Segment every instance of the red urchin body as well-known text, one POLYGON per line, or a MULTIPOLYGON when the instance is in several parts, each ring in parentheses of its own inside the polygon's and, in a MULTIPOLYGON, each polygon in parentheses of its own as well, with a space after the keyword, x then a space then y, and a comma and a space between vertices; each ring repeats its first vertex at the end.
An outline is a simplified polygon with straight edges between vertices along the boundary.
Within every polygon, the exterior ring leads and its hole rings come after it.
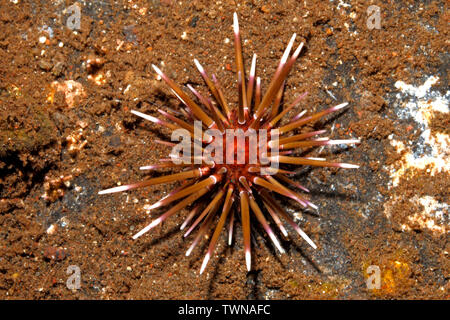
MULTIPOLYGON (((286 78, 302 48, 302 42, 289 57, 295 38, 295 33, 289 42, 266 92, 262 95, 260 78, 256 76, 256 55, 253 56, 249 77, 246 82, 237 16, 235 12, 234 21, 235 47, 239 96, 238 108, 231 109, 214 74, 211 79, 198 61, 194 61, 211 93, 211 98, 203 96, 190 85, 187 86, 201 103, 202 108, 153 64, 155 71, 169 86, 185 107, 180 112, 181 118, 177 113, 158 110, 167 120, 160 119, 135 111, 131 111, 136 115, 173 130, 183 130, 194 139, 194 155, 183 156, 171 155, 172 160, 140 168, 146 170, 164 168, 182 169, 181 172, 102 191, 98 194, 118 192, 152 185, 177 181, 183 181, 182 185, 151 206, 151 210, 176 203, 134 236, 134 240, 185 207, 192 207, 180 229, 189 226, 184 236, 188 236, 194 229, 199 229, 186 255, 190 254, 202 237, 208 234, 213 224, 217 220, 200 272, 203 272, 214 250, 221 231, 227 226, 229 236, 227 241, 231 244, 235 216, 241 221, 243 233, 245 257, 247 269, 251 270, 251 245, 250 241, 251 217, 255 218, 263 227, 279 251, 284 252, 271 227, 272 221, 283 235, 288 236, 283 221, 291 226, 303 239, 316 249, 313 242, 278 204, 274 197, 276 193, 294 200, 306 207, 318 208, 293 188, 308 192, 308 190, 288 177, 292 172, 279 168, 278 164, 304 165, 328 167, 357 168, 356 165, 326 161, 326 159, 297 157, 295 153, 297 149, 334 144, 358 143, 358 140, 331 140, 325 137, 318 137, 324 130, 296 133, 295 131, 306 124, 316 121, 330 113, 345 107, 344 103, 309 116, 302 112, 281 125, 282 118, 298 104, 305 94, 300 96, 287 106, 281 106, 281 100, 286 78), (227 132, 240 130, 244 132, 256 133, 254 137, 258 143, 255 150, 255 140, 235 137, 228 139, 227 132), (216 143, 220 146, 208 157, 195 155, 196 146, 203 151, 216 143), (207 132, 198 138, 193 121, 201 121, 201 126, 216 134, 212 135, 207 132), (221 149, 223 162, 217 156, 221 149)), ((167 141, 163 143, 172 147, 176 144, 167 141)))

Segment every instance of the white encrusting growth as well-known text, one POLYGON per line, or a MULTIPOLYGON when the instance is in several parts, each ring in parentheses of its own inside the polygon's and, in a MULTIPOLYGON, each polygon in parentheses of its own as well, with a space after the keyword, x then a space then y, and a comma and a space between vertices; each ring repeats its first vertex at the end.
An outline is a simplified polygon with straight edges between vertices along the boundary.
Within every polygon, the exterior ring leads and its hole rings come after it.
MULTIPOLYGON (((441 179, 439 173, 450 173, 450 136, 443 130, 433 130, 432 121, 438 116, 448 117, 449 110, 450 90, 443 93, 431 88, 439 82, 438 76, 429 76, 422 84, 417 86, 400 81, 395 82, 395 87, 401 91, 396 94, 399 107, 395 110, 398 118, 408 120, 414 120, 415 125, 408 128, 413 133, 420 133, 417 139, 410 141, 401 140, 392 133, 389 137, 390 143, 401 156, 400 158, 387 168, 390 178, 388 188, 400 188, 403 181, 412 181, 420 179, 434 185, 436 179, 441 179)), ((413 212, 406 218, 401 220, 401 227, 402 231, 418 230, 428 230, 438 235, 448 233, 449 228, 448 215, 448 203, 439 201, 430 191, 421 189, 419 194, 407 199, 414 207, 424 208, 413 212)), ((405 199, 394 195, 387 200, 384 206, 385 215, 391 220, 397 221, 399 217, 393 216, 405 199)), ((414 134, 409 136, 418 136, 414 134)))
POLYGON ((437 173, 450 171, 450 159, 449 155, 450 137, 443 132, 432 132, 431 128, 431 122, 436 113, 440 113, 449 114, 449 107, 450 93, 448 90, 444 96, 436 91, 432 91, 431 87, 438 82, 439 78, 432 76, 426 80, 424 84, 417 87, 407 84, 402 81, 396 81, 395 86, 403 92, 397 94, 397 99, 409 99, 402 103, 402 107, 397 113, 400 118, 405 119, 414 119, 421 132, 420 137, 415 144, 417 151, 413 152, 410 147, 403 142, 395 139, 392 134, 389 138, 392 146, 396 148, 397 152, 402 153, 403 157, 395 163, 390 172, 391 176, 391 187, 396 187, 405 173, 411 170, 422 170, 428 167, 429 173, 432 177, 437 173))

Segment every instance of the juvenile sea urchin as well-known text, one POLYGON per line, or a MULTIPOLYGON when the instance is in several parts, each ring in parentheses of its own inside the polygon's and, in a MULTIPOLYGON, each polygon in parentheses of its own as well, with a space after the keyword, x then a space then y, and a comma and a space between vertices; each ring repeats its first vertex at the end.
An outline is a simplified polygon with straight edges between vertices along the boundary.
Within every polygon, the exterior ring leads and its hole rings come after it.
POLYGON ((167 120, 161 119, 132 110, 133 114, 173 130, 172 138, 183 139, 178 145, 168 141, 158 142, 174 147, 170 159, 161 159, 161 163, 141 167, 142 171, 163 168, 184 169, 180 172, 105 190, 98 194, 119 192, 147 186, 183 180, 182 185, 154 204, 149 209, 154 209, 180 201, 132 237, 136 239, 185 207, 193 206, 180 228, 189 227, 184 236, 188 236, 196 227, 200 228, 186 254, 190 254, 202 237, 207 235, 213 222, 218 219, 200 270, 203 272, 213 252, 220 233, 227 223, 228 230, 228 242, 231 246, 235 215, 239 217, 242 225, 245 257, 247 269, 251 270, 251 243, 250 239, 251 213, 262 226, 278 250, 284 252, 271 227, 268 218, 273 221, 283 235, 288 236, 282 220, 292 226, 299 235, 315 249, 315 244, 280 206, 273 197, 274 192, 297 201, 304 207, 318 208, 287 185, 308 192, 306 188, 289 178, 291 171, 279 168, 279 164, 348 168, 358 168, 358 165, 325 161, 321 158, 294 157, 296 149, 335 144, 355 144, 360 140, 331 140, 325 137, 319 137, 325 130, 294 133, 297 129, 345 107, 347 102, 306 117, 305 110, 281 125, 281 119, 298 104, 306 94, 301 95, 285 107, 281 103, 286 78, 303 47, 302 42, 290 57, 296 35, 292 35, 266 92, 262 95, 260 78, 256 76, 256 55, 253 56, 249 77, 246 82, 237 14, 234 12, 234 39, 239 99, 237 110, 230 109, 218 80, 213 74, 211 78, 195 58, 195 64, 211 93, 211 98, 205 97, 188 84, 190 90, 202 104, 203 108, 196 103, 157 67, 153 65, 154 70, 164 80, 184 106, 180 112, 158 110, 167 120), (194 137, 193 156, 190 142, 194 137), (209 129, 202 135, 202 127, 209 129))

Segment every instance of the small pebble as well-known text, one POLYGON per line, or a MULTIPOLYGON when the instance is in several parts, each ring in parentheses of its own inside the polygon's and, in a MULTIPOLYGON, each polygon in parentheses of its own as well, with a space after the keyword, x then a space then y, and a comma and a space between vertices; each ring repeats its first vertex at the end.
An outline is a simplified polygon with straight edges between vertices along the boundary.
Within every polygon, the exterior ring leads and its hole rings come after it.
POLYGON ((55 233, 57 229, 55 224, 51 224, 53 225, 50 225, 46 231, 47 234, 51 234, 50 235, 55 233))
POLYGON ((195 28, 199 19, 199 17, 198 16, 194 16, 191 20, 189 24, 190 27, 194 27, 195 28))
POLYGON ((208 17, 212 19, 215 19, 217 16, 217 12, 213 9, 214 10, 210 10, 208 13, 208 17))
POLYGON ((270 7, 268 5, 264 5, 261 7, 261 11, 265 13, 270 13, 270 7))
POLYGON ((44 258, 48 260, 62 261, 63 260, 67 257, 67 253, 66 249, 59 247, 47 247, 44 251, 44 258))
POLYGON ((49 62, 45 60, 40 60, 38 64, 39 64, 39 67, 43 70, 48 71, 52 69, 52 64, 49 62))
POLYGON ((63 71, 64 65, 62 62, 57 62, 53 67, 52 72, 54 76, 59 76, 61 75, 63 71))

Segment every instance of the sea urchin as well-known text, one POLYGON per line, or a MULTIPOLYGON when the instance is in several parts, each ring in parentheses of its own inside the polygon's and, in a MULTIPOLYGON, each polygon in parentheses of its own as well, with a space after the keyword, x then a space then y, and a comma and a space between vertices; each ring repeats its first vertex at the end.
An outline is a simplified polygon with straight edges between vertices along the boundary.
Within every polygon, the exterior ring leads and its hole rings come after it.
POLYGON ((305 110, 281 125, 281 119, 298 104, 306 94, 301 95, 285 107, 281 103, 286 78, 303 47, 302 42, 290 56, 296 35, 292 35, 266 92, 262 95, 260 78, 256 77, 256 55, 253 56, 248 81, 245 76, 237 13, 234 13, 234 39, 239 97, 238 109, 230 109, 218 80, 214 75, 210 78, 205 70, 195 58, 195 64, 211 93, 211 98, 202 95, 190 85, 187 86, 204 107, 199 105, 157 67, 153 65, 154 70, 167 84, 184 106, 180 112, 157 110, 167 119, 164 120, 132 110, 133 114, 173 130, 172 140, 183 141, 178 144, 167 141, 158 141, 173 147, 170 159, 162 159, 161 163, 141 167, 142 171, 163 168, 183 169, 181 172, 154 178, 144 181, 100 191, 99 195, 177 181, 183 181, 182 185, 154 204, 150 209, 166 206, 178 200, 175 205, 132 237, 136 239, 184 208, 192 207, 180 229, 189 226, 185 237, 198 227, 197 234, 186 254, 190 254, 201 238, 207 235, 213 222, 217 222, 200 270, 203 272, 214 250, 222 229, 227 225, 228 233, 228 244, 232 243, 233 229, 235 216, 240 218, 243 233, 245 257, 247 269, 251 270, 251 213, 262 226, 278 250, 284 252, 271 227, 271 220, 283 235, 288 236, 282 220, 290 225, 308 243, 315 249, 314 243, 276 201, 272 194, 277 193, 296 201, 304 207, 318 208, 289 186, 308 192, 306 188, 287 177, 291 172, 278 166, 295 165, 347 168, 358 168, 357 165, 327 161, 321 158, 295 157, 296 149, 335 144, 355 144, 360 140, 331 140, 325 137, 319 137, 325 130, 294 133, 297 129, 345 107, 347 102, 306 117, 305 110), (191 137, 194 142, 192 152, 191 137), (202 128, 207 129, 203 135, 202 128))

